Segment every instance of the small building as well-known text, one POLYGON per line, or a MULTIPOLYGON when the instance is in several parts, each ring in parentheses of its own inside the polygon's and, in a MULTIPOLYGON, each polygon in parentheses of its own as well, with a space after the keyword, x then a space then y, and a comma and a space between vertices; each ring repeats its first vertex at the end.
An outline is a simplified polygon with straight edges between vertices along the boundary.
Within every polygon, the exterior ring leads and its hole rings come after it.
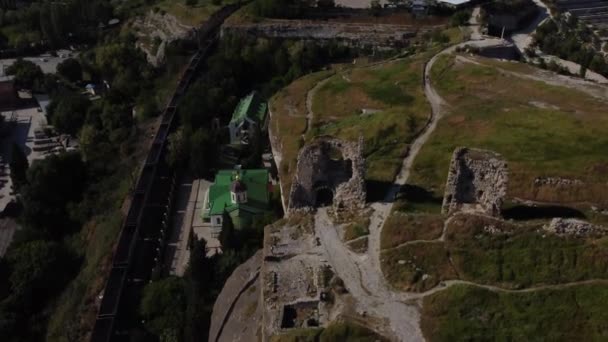
POLYGON ((212 236, 218 237, 222 229, 226 215, 230 218, 235 229, 244 229, 251 225, 255 217, 262 215, 270 211, 270 196, 272 188, 269 178, 268 170, 264 169, 249 169, 247 170, 221 170, 216 174, 214 183, 209 188, 204 198, 202 213, 203 223, 210 227, 212 236))
POLYGON ((268 123, 267 114, 267 104, 258 93, 254 91, 240 101, 234 111, 228 127, 230 135, 230 144, 249 144, 250 138, 256 128, 261 132, 266 131, 268 123))

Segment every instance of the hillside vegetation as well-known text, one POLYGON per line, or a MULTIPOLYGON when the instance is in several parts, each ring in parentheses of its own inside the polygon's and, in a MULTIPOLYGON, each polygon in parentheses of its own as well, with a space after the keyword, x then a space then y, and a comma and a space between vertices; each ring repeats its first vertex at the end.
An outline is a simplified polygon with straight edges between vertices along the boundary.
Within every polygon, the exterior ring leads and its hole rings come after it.
POLYGON ((539 80, 526 78, 507 72, 515 66, 524 72, 518 75, 535 75, 535 69, 510 62, 488 62, 480 58, 471 59, 450 55, 441 57, 432 70, 432 79, 441 96, 449 103, 449 115, 440 121, 436 130, 415 160, 411 182, 442 198, 451 153, 458 145, 488 149, 501 153, 509 163, 509 196, 538 201, 571 204, 583 203, 601 205, 608 205, 608 165, 605 158, 608 147, 608 138, 604 133, 608 128, 608 118, 605 114, 606 100, 602 100, 575 89, 550 85, 539 80), (578 184, 561 190, 534 186, 534 180, 538 177, 558 177, 582 181, 578 184))

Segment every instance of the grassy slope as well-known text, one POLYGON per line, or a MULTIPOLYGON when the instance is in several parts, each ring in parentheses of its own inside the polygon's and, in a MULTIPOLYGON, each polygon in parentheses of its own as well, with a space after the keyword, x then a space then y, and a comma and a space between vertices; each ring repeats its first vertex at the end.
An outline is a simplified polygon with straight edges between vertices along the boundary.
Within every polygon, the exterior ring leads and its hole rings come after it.
POLYGON ((382 257, 385 274, 390 283, 397 288, 420 291, 432 288, 442 280, 459 279, 507 288, 521 288, 549 284, 556 284, 591 279, 608 279, 608 237, 583 239, 561 237, 544 233, 537 224, 518 225, 475 216, 461 215, 448 225, 445 242, 423 243, 414 244, 383 252, 382 257), (509 232, 505 234, 488 233, 484 228, 492 226, 509 232), (421 279, 423 274, 430 275, 426 280, 421 279), (398 260, 405 260, 406 264, 400 265, 398 260))
POLYGON ((425 123, 431 110, 425 99, 421 85, 424 56, 417 56, 398 61, 391 62, 375 67, 353 69, 334 76, 318 90, 313 101, 313 111, 315 115, 312 127, 312 135, 331 135, 348 140, 355 141, 361 134, 364 138, 365 144, 364 154, 367 162, 367 179, 382 182, 391 182, 401 164, 406 149, 413 136, 425 123), (367 115, 361 115, 361 109, 379 110, 378 112, 367 115), (412 127, 408 127, 408 117, 413 118, 412 127))
POLYGON ((428 341, 454 341, 459 340, 492 341, 604 341, 608 339, 608 287, 599 285, 582 285, 558 290, 546 290, 528 293, 497 293, 470 286, 455 286, 425 298, 421 321, 423 331, 428 341))
POLYGON ((306 129, 306 95, 309 90, 313 88, 316 83, 329 76, 332 72, 322 71, 305 76, 295 81, 275 94, 269 102, 269 108, 272 113, 269 127, 276 136, 283 159, 280 166, 278 164, 280 179, 282 183, 282 188, 288 195, 291 185, 292 178, 291 176, 295 170, 297 161, 297 154, 302 144, 301 135, 305 133, 306 129))
POLYGON ((451 152, 458 146, 480 147, 498 151, 508 160, 510 173, 509 192, 511 196, 550 202, 588 202, 608 204, 608 166, 605 155, 608 150, 608 136, 602 132, 608 131, 608 116, 605 111, 606 103, 574 90, 548 85, 542 82, 522 79, 501 73, 495 68, 484 66, 454 62, 453 58, 447 56, 440 59, 432 71, 432 78, 439 92, 449 103, 450 114, 440 121, 436 131, 416 158, 411 179, 414 183, 434 192, 438 197, 442 195, 451 152), (533 179, 540 176, 575 178, 587 182, 587 186, 569 189, 561 192, 533 188, 533 179))
POLYGON ((306 131, 306 96, 308 91, 324 78, 331 76, 330 80, 318 90, 312 104, 314 116, 310 133, 306 137, 306 141, 312 140, 315 136, 330 135, 355 142, 362 134, 366 145, 364 151, 368 166, 367 179, 385 182, 391 181, 401 164, 402 158, 413 133, 408 127, 408 115, 413 117, 412 127, 416 132, 426 122, 430 109, 425 99, 421 85, 422 71, 425 56, 419 56, 391 62, 372 68, 356 68, 345 72, 350 82, 345 81, 341 74, 331 75, 330 71, 308 75, 295 81, 275 95, 269 103, 273 116, 271 124, 282 144, 283 163, 279 167, 283 188, 288 190, 294 169, 298 150, 305 142, 300 136, 306 131), (361 108, 376 109, 381 111, 365 116, 360 116, 361 108))

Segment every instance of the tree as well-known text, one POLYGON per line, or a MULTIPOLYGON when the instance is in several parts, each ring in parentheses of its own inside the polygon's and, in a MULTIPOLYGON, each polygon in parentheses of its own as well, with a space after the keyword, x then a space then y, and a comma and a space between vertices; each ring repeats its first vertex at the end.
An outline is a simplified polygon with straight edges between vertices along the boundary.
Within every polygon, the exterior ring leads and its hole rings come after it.
POLYGON ((186 303, 186 299, 184 291, 184 284, 181 278, 173 277, 169 277, 148 284, 144 289, 140 307, 140 313, 144 319, 146 328, 160 338, 160 341, 173 342, 181 341, 182 332, 184 324, 184 319, 186 303))
POLYGON ((370 10, 371 14, 375 16, 379 16, 381 12, 382 8, 382 7, 379 0, 371 0, 370 5, 370 10))
POLYGON ((171 134, 168 139, 169 143, 168 145, 167 162, 171 167, 182 167, 187 160, 188 156, 188 137, 184 135, 184 128, 180 126, 180 128, 171 134))
POLYGON ((185 0, 186 5, 191 6, 195 6, 198 2, 198 0, 185 0))
POLYGON ((223 212, 222 226, 221 231, 219 236, 219 240, 223 250, 233 249, 238 246, 237 235, 235 231, 234 225, 230 216, 227 212, 223 212))
POLYGON ((190 162, 190 168, 196 177, 202 177, 208 173, 214 166, 217 152, 215 148, 216 144, 208 132, 201 128, 196 131, 190 138, 190 154, 189 158, 190 162))
POLYGON ((451 17, 450 20, 450 25, 453 26, 462 26, 467 25, 471 16, 471 12, 466 10, 456 11, 451 17))
POLYGON ((7 67, 5 71, 7 75, 14 75, 15 84, 21 87, 29 89, 33 88, 37 81, 41 80, 43 77, 43 73, 39 66, 30 61, 25 60, 21 59, 17 59, 11 66, 7 67))
POLYGON ((76 82, 82 79, 82 68, 79 62, 76 59, 70 58, 62 62, 57 65, 57 72, 66 79, 71 82, 76 82))
POLYGON ((88 98, 83 95, 70 91, 66 91, 54 97, 51 105, 49 109, 49 114, 52 123, 57 130, 62 133, 66 133, 75 136, 83 125, 85 121, 87 111, 91 104, 88 98))
POLYGON ((18 302, 18 305, 23 307, 22 312, 26 313, 43 306, 49 296, 59 290, 68 278, 70 266, 68 255, 61 247, 58 243, 40 240, 35 240, 17 246, 8 253, 7 259, 11 272, 9 279, 11 286, 11 297, 18 302))
POLYGON ((29 168, 27 174, 27 184, 23 186, 21 192, 24 206, 22 215, 25 225, 49 233, 52 237, 59 238, 72 230, 77 224, 70 215, 69 207, 74 206, 81 200, 86 178, 85 166, 77 152, 69 152, 57 155, 53 155, 43 160, 38 161, 29 168))
POLYGON ((26 175, 27 170, 29 166, 27 158, 21 147, 17 143, 12 143, 11 161, 9 165, 10 169, 10 174, 14 189, 17 191, 27 182, 26 175))

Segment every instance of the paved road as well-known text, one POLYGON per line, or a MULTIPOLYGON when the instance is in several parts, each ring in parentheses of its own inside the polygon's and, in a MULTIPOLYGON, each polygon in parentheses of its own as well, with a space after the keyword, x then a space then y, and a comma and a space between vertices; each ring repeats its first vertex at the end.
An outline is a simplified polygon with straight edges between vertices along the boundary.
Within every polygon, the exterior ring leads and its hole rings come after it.
MULTIPOLYGON (((524 57, 526 56, 524 52, 532 45, 534 32, 536 31, 537 27, 541 25, 550 18, 550 12, 541 0, 533 0, 539 8, 538 16, 526 27, 512 34, 509 40, 514 43, 518 50, 524 57)), ((565 68, 573 75, 579 75, 581 66, 574 62, 562 59, 556 56, 546 54, 537 49, 536 54, 547 63, 552 61, 565 68)), ((588 69, 585 75, 585 79, 604 84, 608 84, 608 79, 605 77, 588 69)))
MULTIPOLYGON (((64 61, 67 58, 76 56, 77 54, 71 51, 65 50, 57 51, 58 55, 62 55, 64 57, 55 57, 47 55, 43 55, 38 57, 26 57, 22 59, 30 61, 38 65, 42 69, 43 73, 52 74, 56 73, 57 65, 64 61)), ((4 69, 14 63, 17 59, 11 58, 9 59, 0 59, 0 76, 5 76, 4 69)))

